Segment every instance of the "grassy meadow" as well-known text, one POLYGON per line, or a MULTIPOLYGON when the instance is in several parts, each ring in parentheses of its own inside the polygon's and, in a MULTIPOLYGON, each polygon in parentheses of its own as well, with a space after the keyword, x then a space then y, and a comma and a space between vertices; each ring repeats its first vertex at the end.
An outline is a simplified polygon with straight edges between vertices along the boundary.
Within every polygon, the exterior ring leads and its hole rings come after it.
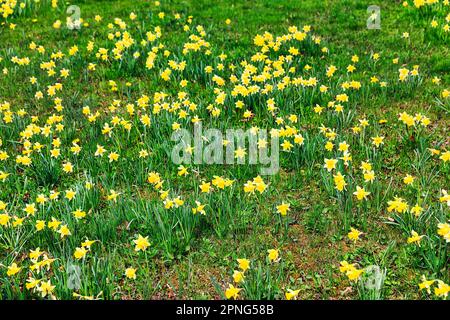
MULTIPOLYGON (((369 1, 363 0, 162 0, 158 1, 128 0, 106 1, 0 0, 0 299, 301 299, 401 299, 446 300, 450 291, 449 255, 450 229, 450 5, 448 0, 369 1), (273 139, 279 142, 279 169, 275 174, 261 175, 259 164, 248 164, 249 146, 235 151, 234 158, 246 164, 173 163, 171 155, 176 142, 170 140, 174 132, 191 131, 200 123, 204 129, 238 129, 269 133, 266 138, 258 138, 258 149, 269 148, 273 139), (379 5, 379 13, 366 10, 370 5, 379 5)), ((193 157, 194 144, 181 151, 193 157)))

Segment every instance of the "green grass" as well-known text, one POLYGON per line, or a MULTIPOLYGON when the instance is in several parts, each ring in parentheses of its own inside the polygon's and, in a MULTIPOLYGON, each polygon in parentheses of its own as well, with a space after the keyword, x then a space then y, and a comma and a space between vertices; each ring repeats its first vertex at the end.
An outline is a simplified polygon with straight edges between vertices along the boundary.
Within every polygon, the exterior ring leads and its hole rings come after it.
MULTIPOLYGON (((298 299, 434 299, 436 295, 417 290, 422 275, 449 283, 447 242, 436 233, 437 224, 449 221, 449 207, 439 199, 449 184, 449 164, 430 154, 428 148, 448 150, 449 100, 441 95, 450 84, 449 34, 430 26, 431 19, 438 19, 441 27, 450 8, 441 4, 436 9, 405 7, 398 1, 381 2, 381 30, 367 30, 367 7, 374 3, 365 0, 319 1, 256 0, 252 1, 162 1, 158 8, 153 1, 81 1, 62 3, 52 10, 49 1, 41 0, 39 5, 0 22, 0 71, 7 70, 0 78, 0 151, 7 151, 9 158, 0 162, 0 170, 10 174, 0 185, 0 200, 8 204, 6 210, 12 221, 0 228, 0 296, 4 299, 29 299, 39 297, 39 292, 24 289, 31 261, 26 254, 38 247, 54 260, 49 271, 31 272, 34 279, 51 280, 57 299, 72 299, 74 291, 68 288, 67 267, 70 262, 81 268, 81 287, 76 293, 106 299, 222 299, 241 257, 252 260, 239 296, 249 299, 284 299, 287 289, 300 290, 298 299), (290 153, 280 151, 281 172, 263 178, 268 187, 263 193, 246 194, 242 186, 259 174, 258 166, 220 165, 188 165, 189 176, 179 177, 177 165, 170 160, 172 124, 177 121, 185 128, 193 128, 190 119, 198 114, 205 128, 281 128, 267 110, 267 99, 273 98, 285 123, 296 127, 306 140, 303 146, 295 145, 290 153), (295 44, 302 56, 292 58, 295 71, 291 77, 317 78, 319 83, 316 89, 290 86, 282 91, 232 98, 229 64, 234 63, 237 77, 245 70, 241 62, 248 61, 261 49, 254 45, 254 37, 267 31, 275 37, 288 33, 289 26, 313 26, 306 40, 295 44), (40 116, 37 125, 43 128, 51 115, 63 115, 64 130, 45 136, 37 133, 29 140, 44 145, 42 152, 32 151, 30 167, 15 163, 25 146, 20 134, 31 122, 30 116, 40 116), (152 46, 139 44, 155 26, 161 26, 162 36, 155 42, 171 52, 169 59, 188 62, 185 71, 172 71, 171 81, 162 81, 160 74, 168 65, 160 52, 152 70, 146 68, 145 59, 152 46), (374 264, 387 272, 382 290, 370 290, 363 286, 366 275, 356 284, 339 271, 339 263, 344 260, 364 268, 374 264), (155 92, 166 92, 173 103, 179 91, 185 91, 198 109, 185 120, 170 112, 152 113, 155 92), (135 42, 117 61, 110 54, 116 40, 108 40, 108 25, 117 17, 123 20, 135 42), (353 158, 348 168, 340 161, 337 169, 345 175, 346 192, 336 192, 332 174, 323 169, 324 159, 343 156, 335 148, 346 140, 353 158), (203 26, 211 50, 182 54, 182 48, 197 25, 203 26), (185 203, 177 208, 165 209, 158 189, 147 181, 149 172, 158 172, 171 200, 181 196, 185 203), (419 219, 408 213, 387 212, 388 202, 399 196, 413 206, 419 202, 425 209, 419 219), (343 81, 361 81, 361 89, 344 91, 349 97, 340 116, 326 106, 342 92, 343 81), (81 18, 90 25, 75 32, 65 29, 66 9, 71 3, 81 7, 81 18), (397 119, 400 112, 425 114, 431 121, 430 126, 408 128, 397 119), (59 200, 36 206, 36 215, 27 217, 22 209, 40 194, 49 196, 51 189, 61 192, 59 200), (52 228, 36 231, 36 220, 51 221, 52 216, 68 226, 72 234, 62 239, 52 228), (232 185, 205 195, 199 190, 202 181, 211 182, 216 175, 234 180, 232 185), (217 73, 226 80, 227 101, 223 107, 217 104, 212 75, 217 73), (117 124, 110 137, 101 132, 105 125, 115 114, 132 124, 130 132, 117 124), (325 151, 326 138, 318 129, 321 125, 337 130, 334 151, 325 151), (63 110, 58 112, 46 89, 58 81, 64 88, 54 96, 62 99, 63 110), (52 60, 51 53, 62 52, 66 55, 55 63, 56 76, 49 76, 39 65, 52 60), (373 183, 365 183, 359 165, 369 159, 377 176, 373 183), (85 239, 97 240, 83 259, 76 260, 73 254, 85 239), (400 83, 399 68, 410 69, 419 64, 419 75, 400 83), (134 242, 138 234, 149 237, 150 247, 144 251, 134 252, 134 242), (224 71, 215 70, 211 76, 204 71, 205 66, 218 66, 220 53, 227 54, 224 71), (371 193, 367 201, 357 201, 353 193, 359 185, 371 193), (358 136, 350 129, 366 117, 371 124, 358 136), (61 157, 50 157, 53 137, 61 140, 61 157), (347 238, 351 226, 365 233, 355 244, 347 238), (109 49, 110 61, 104 62, 94 57, 100 47, 109 49), (267 249, 280 249, 280 262, 270 262, 267 257, 267 249), (424 236, 420 245, 406 243, 413 230, 424 236), (275 209, 282 201, 291 205, 287 216, 280 216, 275 209), (206 205, 204 216, 191 214, 197 200, 206 205), (345 72, 354 54, 360 56, 354 74, 345 72), (82 110, 87 106, 101 115, 92 123, 82 110), (221 108, 221 115, 214 119, 206 108, 210 103, 221 108), (383 147, 374 149, 370 137, 385 136, 383 147), (14 56, 32 59, 29 65, 19 66, 11 61, 14 56), (23 270, 8 277, 7 269, 15 261, 23 270), (152 124, 144 128, 139 117, 142 112, 150 115, 152 124), (145 94, 151 99, 144 109, 137 107, 137 101, 145 94), (402 183, 406 173, 417 177, 412 187, 402 183), (127 267, 137 268, 135 281, 124 276, 127 267), (12 227, 13 216, 26 217, 22 227, 12 227), (85 218, 77 221, 71 213, 79 208, 87 213, 85 218), (61 165, 68 160, 74 165, 73 173, 64 173, 61 165), (77 138, 82 149, 78 156, 69 151, 77 138), (329 80, 324 71, 332 64, 339 69, 329 80), (93 156, 99 144, 108 150, 102 158, 93 156), (31 41, 46 48, 42 55, 29 47, 31 41), (120 154, 119 161, 110 163, 107 156, 112 150, 120 154), (245 108, 255 113, 251 121, 242 121, 245 108), (137 114, 128 115, 124 106, 133 102, 137 114), (66 189, 77 190, 74 200, 64 198, 66 189), (374 76, 387 83, 386 89, 369 80, 374 76), (58 75, 62 67, 71 71, 66 80, 58 75), (121 102, 116 112, 107 111, 116 99, 121 102), (115 202, 107 199, 113 189, 120 194, 115 202), (236 109, 233 104, 240 99, 246 103, 243 110, 236 109), (317 103, 325 108, 321 116, 312 110, 317 103), (15 113, 11 123, 5 120, 9 108, 15 113), (298 114, 298 123, 288 123, 290 114, 298 114), (80 51, 72 57, 67 54, 75 44, 80 51), (141 149, 149 151, 149 158, 138 158, 141 149), (96 47, 91 53, 85 49, 90 40, 96 47), (183 78, 190 81, 186 89, 178 85, 183 78), (330 89, 323 94, 317 89, 322 83, 330 89), (314 44, 311 34, 321 37, 320 45, 314 44), (51 27, 57 19, 63 21, 60 29, 51 27), (190 32, 182 31, 191 15, 190 32), (109 80, 117 82, 118 91, 112 91, 109 80), (88 63, 96 63, 96 70, 87 72, 88 63), (44 96, 40 101, 34 97, 38 89, 44 96), (21 108, 28 112, 24 117, 16 114, 21 108), (35 86, 28 81, 31 76, 38 78, 35 86), (161 10, 167 15, 163 20, 157 17, 161 10), (140 52, 139 60, 132 57, 135 50, 140 52), (129 18, 131 11, 137 15, 136 21, 129 18), (86 187, 86 182, 94 183, 92 190, 86 187), (96 15, 103 17, 101 23, 94 20, 96 15), (173 19, 176 12, 182 16, 180 20, 173 19), (432 82, 434 77, 440 78, 439 85, 432 82), (406 31, 410 38, 401 38, 406 31)), ((289 44, 267 54, 272 61, 289 54, 289 44)), ((261 73, 263 62, 254 62, 261 73)))

